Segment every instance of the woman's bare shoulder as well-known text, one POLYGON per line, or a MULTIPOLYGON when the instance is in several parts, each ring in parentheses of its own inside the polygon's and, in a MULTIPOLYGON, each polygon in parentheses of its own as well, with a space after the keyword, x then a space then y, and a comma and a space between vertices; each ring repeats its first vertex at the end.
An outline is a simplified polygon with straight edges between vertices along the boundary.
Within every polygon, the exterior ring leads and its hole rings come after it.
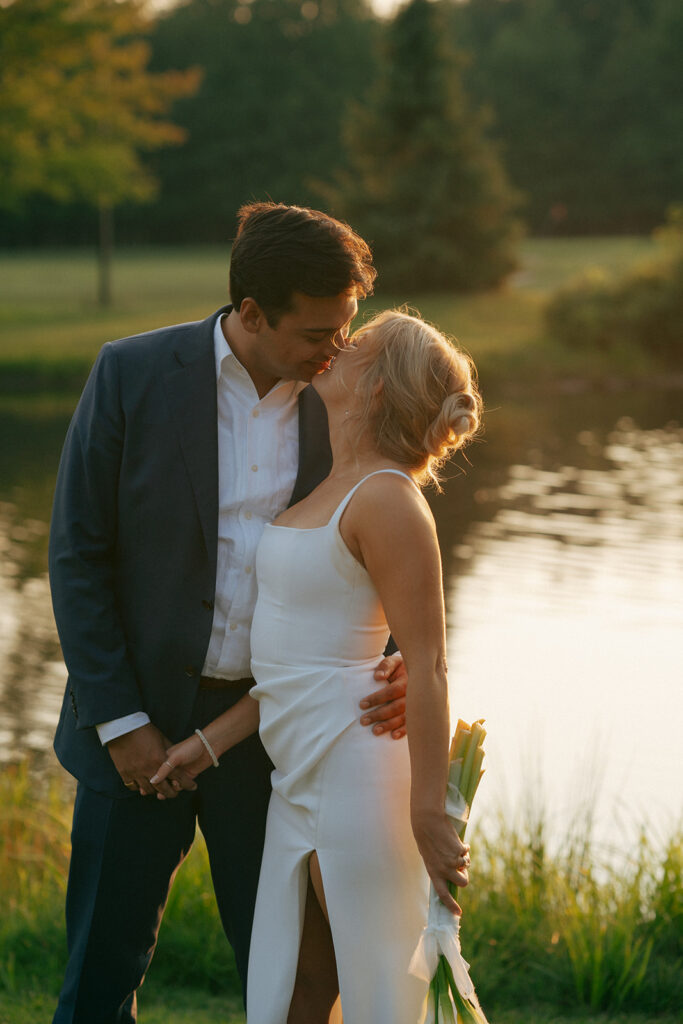
POLYGON ((385 531, 394 537, 407 531, 414 535, 416 531, 420 533, 426 532, 431 536, 435 529, 433 516, 428 503, 419 488, 408 475, 397 472, 380 472, 367 479, 354 495, 345 515, 348 525, 354 532, 375 533, 385 531))

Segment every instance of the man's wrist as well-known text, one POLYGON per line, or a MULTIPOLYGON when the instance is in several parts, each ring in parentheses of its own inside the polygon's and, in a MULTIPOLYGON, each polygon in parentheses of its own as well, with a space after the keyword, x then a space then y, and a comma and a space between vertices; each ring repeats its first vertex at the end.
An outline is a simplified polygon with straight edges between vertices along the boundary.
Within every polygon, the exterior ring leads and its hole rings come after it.
POLYGON ((139 711, 104 723, 100 723, 95 726, 101 743, 104 746, 111 741, 150 723, 150 719, 146 712, 139 711))

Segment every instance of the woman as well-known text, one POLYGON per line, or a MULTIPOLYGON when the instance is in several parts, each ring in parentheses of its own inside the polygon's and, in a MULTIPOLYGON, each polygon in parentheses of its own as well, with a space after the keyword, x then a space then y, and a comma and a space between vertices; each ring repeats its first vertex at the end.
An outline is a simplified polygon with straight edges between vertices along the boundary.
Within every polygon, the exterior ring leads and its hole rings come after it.
POLYGON ((405 313, 387 310, 359 330, 328 371, 313 378, 328 413, 333 459, 331 474, 304 500, 282 513, 264 533, 257 556, 259 596, 252 628, 252 670, 257 683, 249 696, 199 734, 172 748, 154 782, 180 763, 194 775, 258 727, 275 769, 251 948, 247 1005, 250 1024, 297 1024, 297 1009, 291 1005, 309 883, 332 929, 345 1024, 407 1024, 418 1019, 427 987, 408 973, 408 964, 426 920, 429 875, 445 905, 459 913, 447 882, 465 884, 469 854, 444 813, 449 726, 441 565, 433 517, 418 487, 436 478, 437 465, 477 431, 481 407, 469 360, 432 327, 405 313), (386 645, 390 629, 402 653, 410 680, 406 705, 408 745, 376 741, 357 722, 355 708, 386 645))

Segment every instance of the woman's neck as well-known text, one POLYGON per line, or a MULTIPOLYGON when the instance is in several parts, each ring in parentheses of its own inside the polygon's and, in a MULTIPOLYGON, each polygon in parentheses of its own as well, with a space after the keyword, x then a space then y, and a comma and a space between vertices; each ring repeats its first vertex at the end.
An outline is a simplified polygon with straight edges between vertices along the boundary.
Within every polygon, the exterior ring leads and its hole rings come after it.
POLYGON ((410 473, 406 467, 380 453, 375 444, 366 431, 359 435, 353 428, 353 424, 342 415, 338 417, 330 416, 330 441, 332 453, 332 466, 328 479, 359 478, 380 468, 395 468, 410 473))

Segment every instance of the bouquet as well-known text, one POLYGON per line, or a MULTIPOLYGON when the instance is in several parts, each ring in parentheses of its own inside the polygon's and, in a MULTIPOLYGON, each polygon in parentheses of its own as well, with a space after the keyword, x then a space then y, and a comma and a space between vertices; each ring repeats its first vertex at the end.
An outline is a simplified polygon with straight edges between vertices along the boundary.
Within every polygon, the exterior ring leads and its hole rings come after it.
MULTIPOLYGON (((443 905, 431 885, 428 920, 410 964, 410 972, 429 983, 429 992, 420 1024, 488 1024, 477 998, 473 984, 469 976, 469 966, 462 956, 459 937, 460 918, 453 915, 443 905)), ((483 773, 483 741, 486 734, 481 719, 470 726, 459 719, 450 749, 446 811, 460 837, 464 838, 470 807, 483 773)), ((450 887, 454 895, 456 888, 451 882, 450 887)))

